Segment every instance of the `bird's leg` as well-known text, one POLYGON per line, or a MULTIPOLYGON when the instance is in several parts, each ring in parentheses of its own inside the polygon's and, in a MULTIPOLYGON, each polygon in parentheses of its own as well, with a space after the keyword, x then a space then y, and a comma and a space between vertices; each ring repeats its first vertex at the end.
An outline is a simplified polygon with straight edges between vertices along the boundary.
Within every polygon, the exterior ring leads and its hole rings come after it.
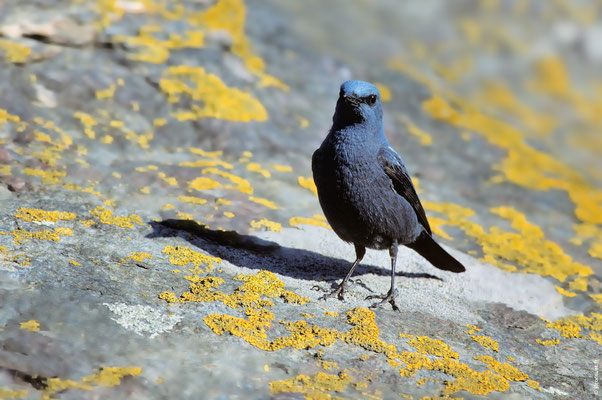
POLYGON ((336 297, 340 300, 344 300, 343 295, 345 285, 350 278, 354 271, 357 266, 363 258, 365 254, 365 247, 355 244, 356 259, 352 265, 349 271, 344 279, 338 287, 332 292, 328 294, 321 297, 320 300, 326 300, 327 298, 336 297))
POLYGON ((389 249, 389 252, 391 260, 391 286, 388 292, 384 297, 376 296, 369 296, 365 299, 370 299, 377 298, 381 299, 381 301, 372 305, 371 308, 379 307, 386 302, 390 303, 394 311, 400 311, 396 304, 395 299, 397 292, 395 288, 395 278, 396 260, 397 256, 398 248, 397 242, 394 242, 389 249))

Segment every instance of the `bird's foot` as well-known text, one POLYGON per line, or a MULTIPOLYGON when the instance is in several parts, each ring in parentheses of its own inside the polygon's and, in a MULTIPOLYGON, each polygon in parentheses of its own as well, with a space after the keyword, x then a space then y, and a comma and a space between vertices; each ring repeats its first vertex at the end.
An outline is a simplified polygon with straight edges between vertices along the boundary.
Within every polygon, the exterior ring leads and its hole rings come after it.
POLYGON ((369 307, 372 308, 380 308, 384 303, 388 303, 391 304, 392 308, 395 312, 400 310, 398 306, 396 305, 395 298, 397 294, 397 289, 393 290, 389 290, 389 292, 384 296, 378 296, 374 295, 368 296, 364 299, 368 300, 375 299, 380 299, 381 301, 373 304, 369 307))
POLYGON ((326 300, 330 298, 334 298, 335 297, 342 301, 344 301, 343 293, 344 291, 343 285, 340 285, 338 288, 331 292, 327 294, 326 294, 319 298, 321 300, 326 300))

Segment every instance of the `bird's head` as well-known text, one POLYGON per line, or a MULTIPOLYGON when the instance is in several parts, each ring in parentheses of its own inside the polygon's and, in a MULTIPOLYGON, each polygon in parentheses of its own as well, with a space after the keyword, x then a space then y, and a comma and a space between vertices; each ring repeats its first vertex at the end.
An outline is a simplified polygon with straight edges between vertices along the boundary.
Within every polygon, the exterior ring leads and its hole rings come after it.
POLYGON ((359 81, 346 81, 341 85, 339 97, 333 119, 334 124, 341 127, 359 123, 365 123, 379 127, 382 122, 382 110, 380 93, 377 87, 367 82, 359 81))

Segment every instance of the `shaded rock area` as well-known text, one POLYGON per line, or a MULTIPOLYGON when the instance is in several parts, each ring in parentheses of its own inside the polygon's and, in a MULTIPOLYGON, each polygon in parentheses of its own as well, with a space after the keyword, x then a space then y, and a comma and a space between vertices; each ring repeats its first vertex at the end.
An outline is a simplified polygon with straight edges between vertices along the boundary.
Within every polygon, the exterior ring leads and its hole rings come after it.
POLYGON ((550 398, 590 399, 599 395, 599 363, 602 340, 602 158, 601 3, 597 1, 481 1, 362 2, 198 1, 8 1, 0 5, 0 399, 175 398, 235 399, 550 398), (310 158, 328 130, 341 81, 353 78, 377 83, 384 102, 386 134, 408 165, 437 239, 468 268, 458 275, 437 270, 410 249, 400 248, 397 287, 401 312, 372 308, 367 296, 384 294, 390 285, 387 252, 369 251, 353 277, 344 301, 319 299, 339 284, 353 260, 353 248, 336 237, 321 214, 311 177, 310 158))

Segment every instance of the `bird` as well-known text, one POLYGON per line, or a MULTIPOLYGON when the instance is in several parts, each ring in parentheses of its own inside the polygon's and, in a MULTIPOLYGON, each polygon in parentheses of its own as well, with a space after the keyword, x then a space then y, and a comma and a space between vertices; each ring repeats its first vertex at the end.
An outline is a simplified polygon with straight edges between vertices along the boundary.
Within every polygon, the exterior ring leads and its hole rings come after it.
POLYGON ((312 157, 312 170, 320 205, 328 222, 339 238, 354 245, 356 258, 346 276, 338 287, 322 298, 336 297, 342 301, 345 285, 364 256, 367 248, 381 250, 388 249, 391 262, 391 287, 385 296, 368 296, 367 299, 377 298, 381 300, 371 306, 378 307, 388 302, 394 310, 400 310, 396 303, 395 275, 398 250, 399 245, 407 246, 417 252, 437 268, 456 273, 465 272, 465 267, 447 252, 433 239, 430 225, 402 157, 391 147, 385 135, 383 127, 383 113, 379 88, 367 82, 350 80, 341 84, 330 131, 312 157))

